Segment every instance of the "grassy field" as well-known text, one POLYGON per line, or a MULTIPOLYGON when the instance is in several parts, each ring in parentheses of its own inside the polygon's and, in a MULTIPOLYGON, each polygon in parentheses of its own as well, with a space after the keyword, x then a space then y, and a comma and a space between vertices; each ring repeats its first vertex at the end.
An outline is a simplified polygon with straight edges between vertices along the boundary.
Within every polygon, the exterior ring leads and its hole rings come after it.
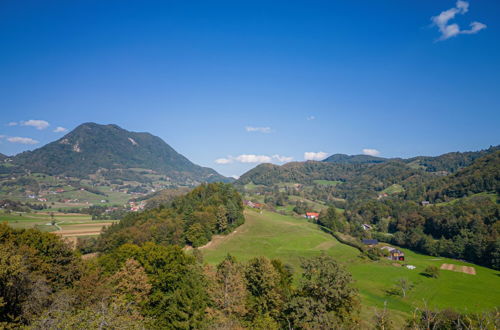
POLYGON ((22 229, 35 228, 42 231, 55 233, 67 237, 87 235, 86 236, 98 235, 104 226, 108 226, 115 221, 93 221, 90 216, 85 214, 67 214, 55 212, 53 220, 55 221, 56 225, 52 225, 52 218, 49 212, 29 213, 23 213, 13 212, 11 213, 0 213, 0 223, 6 222, 10 226, 17 229, 22 229))
POLYGON ((397 184, 393 184, 382 191, 382 193, 393 194, 397 193, 404 192, 404 188, 401 185, 397 184))
POLYGON ((421 306, 425 303, 431 307, 445 308, 449 307, 462 311, 484 311, 500 305, 500 295, 498 287, 500 273, 490 269, 445 258, 438 258, 418 254, 402 248, 406 255, 406 263, 417 267, 413 271, 403 267, 396 267, 390 260, 371 261, 361 257, 359 251, 349 246, 340 243, 328 234, 318 230, 316 225, 307 222, 303 219, 266 212, 260 214, 251 210, 246 210, 246 223, 230 235, 216 238, 207 246, 201 249, 206 262, 210 264, 218 263, 229 253, 235 256, 241 261, 246 261, 255 256, 266 256, 270 258, 280 258, 298 271, 301 258, 317 255, 324 251, 346 266, 353 275, 356 286, 359 290, 363 305, 362 316, 364 320, 369 320, 376 308, 382 308, 386 300, 387 307, 392 310, 392 316, 399 325, 417 306, 421 306), (439 266, 444 263, 473 266, 476 270, 477 276, 457 272, 441 270, 439 279, 428 278, 419 274, 429 265, 439 266), (404 278, 412 282, 414 287, 405 298, 388 294, 399 278, 404 278))

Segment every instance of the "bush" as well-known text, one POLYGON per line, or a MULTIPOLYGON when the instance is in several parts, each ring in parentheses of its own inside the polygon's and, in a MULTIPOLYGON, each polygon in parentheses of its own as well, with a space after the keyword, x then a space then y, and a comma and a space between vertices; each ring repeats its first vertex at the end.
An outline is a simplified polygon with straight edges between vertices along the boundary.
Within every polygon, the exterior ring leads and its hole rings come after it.
POLYGON ((425 268, 425 269, 421 274, 424 276, 431 278, 438 278, 440 273, 440 271, 438 267, 434 266, 429 266, 425 268))

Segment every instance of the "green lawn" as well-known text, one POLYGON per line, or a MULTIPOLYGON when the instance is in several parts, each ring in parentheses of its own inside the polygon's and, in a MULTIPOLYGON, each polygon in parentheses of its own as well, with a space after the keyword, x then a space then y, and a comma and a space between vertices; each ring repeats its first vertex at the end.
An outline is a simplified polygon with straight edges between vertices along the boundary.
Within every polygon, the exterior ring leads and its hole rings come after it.
POLYGON ((353 275, 362 300, 363 307, 362 316, 364 320, 370 319, 375 308, 382 308, 385 300, 397 323, 400 324, 416 306, 422 306, 425 300, 429 307, 453 308, 463 311, 479 311, 491 309, 500 305, 499 280, 500 273, 490 269, 453 260, 422 255, 403 249, 406 255, 406 263, 417 266, 413 271, 403 267, 395 267, 389 260, 371 261, 360 257, 358 250, 340 243, 328 234, 321 231, 313 224, 303 219, 263 211, 262 215, 252 210, 246 210, 246 223, 238 228, 233 234, 215 241, 208 246, 202 249, 205 261, 211 264, 219 263, 229 252, 241 261, 246 261, 255 256, 266 256, 270 258, 280 258, 298 271, 301 258, 314 256, 324 251, 346 266, 353 275), (442 270, 438 279, 427 278, 419 274, 428 265, 439 266, 443 263, 474 266, 478 275, 472 275, 442 270), (415 285, 406 298, 388 295, 387 291, 391 289, 399 278, 406 278, 415 285))

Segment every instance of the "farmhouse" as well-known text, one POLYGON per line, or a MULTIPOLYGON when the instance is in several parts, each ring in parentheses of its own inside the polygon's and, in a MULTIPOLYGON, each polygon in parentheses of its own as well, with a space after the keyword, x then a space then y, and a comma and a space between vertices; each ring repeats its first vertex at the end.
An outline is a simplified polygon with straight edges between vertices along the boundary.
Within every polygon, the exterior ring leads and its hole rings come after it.
POLYGON ((378 240, 374 239, 363 239, 362 242, 363 244, 368 246, 371 247, 372 247, 378 244, 378 240))
POLYGON ((399 261, 403 261, 405 260, 405 256, 403 252, 398 249, 389 246, 385 246, 380 249, 385 250, 387 250, 389 253, 388 259, 391 260, 399 261))
POLYGON ((430 205, 430 202, 428 201, 422 201, 421 204, 422 206, 426 206, 430 205))
POLYGON ((319 217, 319 213, 311 212, 306 212, 306 216, 304 216, 308 219, 318 219, 319 217))

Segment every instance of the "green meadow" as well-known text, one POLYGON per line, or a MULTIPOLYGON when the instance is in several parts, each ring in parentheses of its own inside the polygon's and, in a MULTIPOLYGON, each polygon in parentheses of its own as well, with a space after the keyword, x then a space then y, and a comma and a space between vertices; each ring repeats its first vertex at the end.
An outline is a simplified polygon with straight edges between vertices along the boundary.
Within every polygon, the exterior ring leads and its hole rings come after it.
POLYGON ((434 257, 418 254, 402 248, 406 256, 405 264, 412 265, 417 269, 410 270, 398 263, 387 260, 372 261, 363 257, 357 249, 340 243, 332 236, 318 229, 317 225, 307 222, 305 219, 268 212, 259 213, 252 210, 246 210, 246 222, 230 235, 215 238, 209 245, 201 249, 206 262, 213 265, 222 260, 228 253, 235 256, 241 261, 246 261, 256 256, 266 256, 270 258, 279 258, 292 266, 297 274, 300 269, 300 260, 325 252, 347 267, 355 280, 355 285, 359 290, 363 307, 362 314, 364 320, 369 320, 376 308, 383 308, 385 301, 397 325, 401 324, 415 308, 425 305, 432 308, 452 308, 462 311, 476 312, 488 310, 500 305, 499 279, 500 273, 491 269, 450 259, 434 257), (473 275, 441 269, 439 279, 429 278, 420 274, 428 265, 440 266, 444 263, 471 266, 475 268, 477 274, 473 275), (407 279, 413 286, 405 298, 390 293, 396 286, 396 282, 402 278, 407 279))

